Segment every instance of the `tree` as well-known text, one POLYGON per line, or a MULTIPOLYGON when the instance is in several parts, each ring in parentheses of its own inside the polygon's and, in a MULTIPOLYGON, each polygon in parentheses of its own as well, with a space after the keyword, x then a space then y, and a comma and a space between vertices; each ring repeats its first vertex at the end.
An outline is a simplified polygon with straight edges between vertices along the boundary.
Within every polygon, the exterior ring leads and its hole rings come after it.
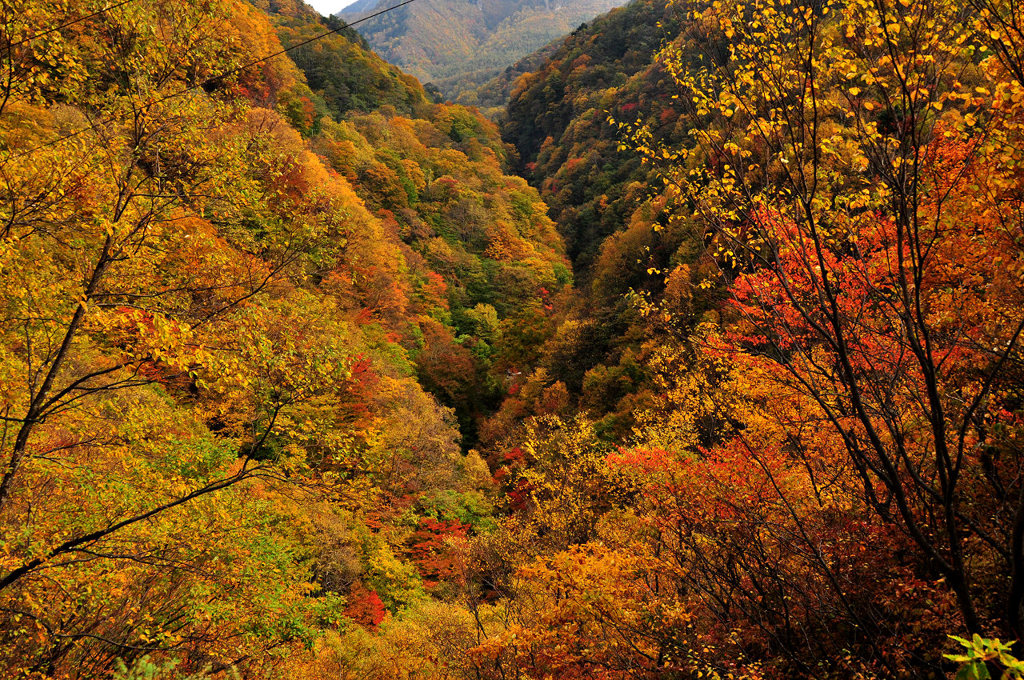
POLYGON ((790 425, 788 451, 811 451, 816 433, 827 431, 862 481, 863 499, 875 517, 904 531, 918 551, 918 560, 951 588, 966 630, 979 633, 990 616, 1002 615, 1005 630, 1020 639, 1024 516, 1015 481, 1021 460, 1005 433, 1017 419, 1022 330, 1017 161, 1019 83, 1001 60, 989 57, 988 39, 1008 39, 953 2, 765 3, 717 3, 701 18, 711 33, 721 32, 731 41, 729 57, 695 72, 671 49, 664 59, 703 124, 690 131, 697 150, 646 148, 644 130, 635 137, 641 149, 670 160, 669 179, 701 215, 731 288, 733 313, 728 346, 776 369, 762 375, 780 391, 808 398, 814 409, 790 425))
MULTIPOLYGON (((14 89, 2 125, 0 287, 0 416, 0 537, 0 634, 4 641, 3 666, 6 674, 59 674, 77 666, 83 676, 109 674, 119 657, 129 662, 147 653, 177 652, 194 670, 245 662, 309 636, 325 621, 341 617, 336 595, 309 599, 310 566, 285 534, 261 535, 261 526, 292 520, 265 498, 278 493, 282 467, 258 454, 278 435, 276 418, 305 387, 292 380, 291 394, 263 400, 249 430, 218 438, 199 410, 181 407, 208 389, 246 382, 216 346, 230 319, 273 290, 279 293, 331 231, 333 223, 315 210, 285 223, 269 190, 299 164, 302 156, 261 131, 227 105, 253 74, 181 96, 183 88, 250 60, 260 41, 240 41, 233 31, 252 10, 226 2, 174 8, 158 3, 110 9, 77 23, 73 33, 91 36, 81 43, 50 36, 47 61, 34 64, 51 77, 24 76, 36 90, 14 89), (78 88, 63 98, 48 85, 62 61, 87 68, 92 88, 78 88), (245 594, 227 606, 211 606, 209 593, 216 587, 245 594), (233 486, 262 479, 262 491, 236 495, 233 486), (232 535, 225 531, 225 516, 238 519, 232 535), (251 645, 227 641, 250 634, 251 645)), ((69 18, 45 15, 52 24, 69 18)))

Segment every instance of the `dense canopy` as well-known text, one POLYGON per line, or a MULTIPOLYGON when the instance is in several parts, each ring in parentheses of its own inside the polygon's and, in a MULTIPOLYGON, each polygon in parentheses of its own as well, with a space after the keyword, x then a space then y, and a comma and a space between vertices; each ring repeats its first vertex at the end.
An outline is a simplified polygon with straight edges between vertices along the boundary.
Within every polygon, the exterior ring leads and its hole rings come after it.
POLYGON ((0 676, 38 680, 247 678, 557 680, 1024 677, 1024 173, 1024 17, 1018 4, 999 0, 798 0, 632 1, 519 63, 477 95, 510 100, 495 124, 469 106, 437 104, 418 81, 374 54, 357 32, 297 1, 18 0, 0 7, 0 595, 0 676))

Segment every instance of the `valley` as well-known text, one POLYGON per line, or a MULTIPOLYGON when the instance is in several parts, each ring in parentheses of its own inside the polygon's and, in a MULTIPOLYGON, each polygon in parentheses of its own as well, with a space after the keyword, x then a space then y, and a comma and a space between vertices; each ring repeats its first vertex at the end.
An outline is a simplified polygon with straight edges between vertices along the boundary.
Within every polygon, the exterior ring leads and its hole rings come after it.
POLYGON ((1024 95, 1019 6, 997 0, 874 2, 532 2, 421 0, 355 28, 344 23, 379 6, 364 0, 327 19, 299 0, 128 0, 124 2, 19 0, 0 17, 0 376, 0 676, 28 680, 155 679, 496 680, 1022 678, 1024 362, 1024 95))

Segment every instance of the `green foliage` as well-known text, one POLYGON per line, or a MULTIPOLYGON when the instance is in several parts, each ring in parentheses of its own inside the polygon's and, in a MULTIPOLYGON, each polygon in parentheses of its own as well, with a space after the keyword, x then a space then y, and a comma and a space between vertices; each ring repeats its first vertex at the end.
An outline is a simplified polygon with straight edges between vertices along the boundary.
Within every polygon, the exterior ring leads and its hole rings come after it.
POLYGON ((976 634, 969 640, 955 636, 948 636, 963 647, 964 651, 954 654, 945 654, 945 658, 960 665, 955 676, 957 680, 988 680, 993 677, 993 666, 999 678, 1017 679, 1024 677, 1024 661, 1019 660, 1013 653, 1012 646, 997 639, 983 638, 976 634))
MULTIPOLYGON (((385 62, 366 48, 363 39, 352 29, 344 30, 293 50, 288 55, 305 75, 307 84, 316 96, 320 105, 317 118, 325 113, 339 118, 349 111, 373 111, 385 106, 394 107, 397 111, 408 114, 423 110, 428 104, 428 99, 419 84, 412 78, 385 62)), ((302 13, 289 14, 278 10, 270 15, 276 19, 277 32, 284 47, 298 44, 339 25, 340 19, 327 19, 302 13)))
POLYGON ((457 492, 453 490, 446 489, 437 491, 423 496, 417 501, 418 510, 422 516, 444 521, 457 520, 464 524, 472 526, 478 531, 487 532, 495 526, 493 518, 493 503, 487 496, 478 491, 457 492))

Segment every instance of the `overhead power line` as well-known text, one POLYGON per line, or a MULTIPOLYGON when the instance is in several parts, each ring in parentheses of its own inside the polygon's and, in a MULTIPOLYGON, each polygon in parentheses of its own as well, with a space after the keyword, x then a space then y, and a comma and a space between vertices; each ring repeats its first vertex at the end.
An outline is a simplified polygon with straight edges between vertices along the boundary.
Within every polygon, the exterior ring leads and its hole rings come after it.
MULTIPOLYGON (((417 0, 404 0, 398 4, 376 12, 348 24, 343 24, 285 48, 206 79, 199 83, 157 98, 145 104, 156 105, 200 89, 208 90, 214 85, 231 76, 297 49, 342 31, 348 28, 411 4, 417 0)), ((37 151, 57 145, 81 135, 90 130, 94 130, 99 125, 110 123, 118 120, 118 116, 114 115, 101 118, 85 126, 65 135, 13 155, 9 159, 17 159, 31 154, 37 151)), ((122 4, 126 4, 135 0, 125 0, 122 4)))

